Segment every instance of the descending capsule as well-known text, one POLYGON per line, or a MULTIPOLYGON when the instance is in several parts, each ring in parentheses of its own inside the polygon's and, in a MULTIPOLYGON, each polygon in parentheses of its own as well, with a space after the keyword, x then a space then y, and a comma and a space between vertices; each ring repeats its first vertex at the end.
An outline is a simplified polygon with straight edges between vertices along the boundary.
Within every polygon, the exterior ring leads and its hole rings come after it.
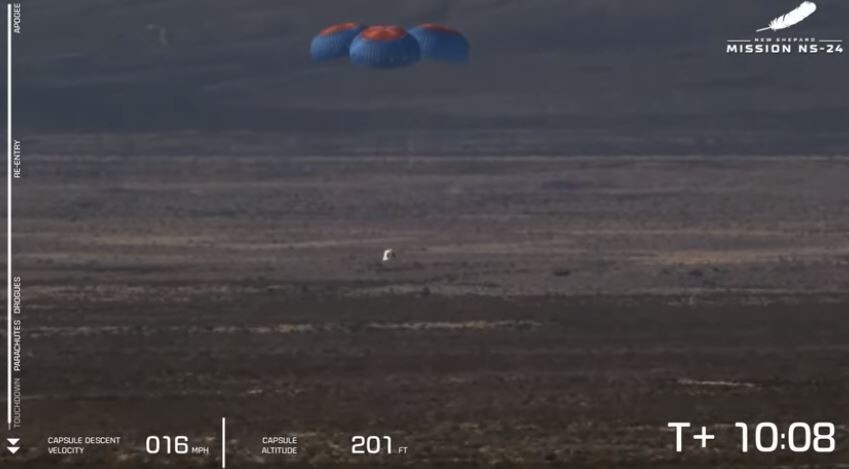
POLYGON ((466 38, 459 31, 442 25, 431 23, 426 23, 410 29, 409 34, 416 38, 421 48, 422 57, 428 59, 439 60, 457 63, 468 63, 470 46, 466 38))
POLYGON ((311 41, 310 54, 313 60, 320 61, 332 60, 348 56, 351 43, 358 34, 363 31, 367 27, 352 22, 335 25, 325 28, 311 41))
POLYGON ((404 29, 396 26, 372 26, 362 31, 352 42, 350 48, 350 59, 353 64, 377 68, 398 68, 413 65, 421 59, 420 43, 404 29))

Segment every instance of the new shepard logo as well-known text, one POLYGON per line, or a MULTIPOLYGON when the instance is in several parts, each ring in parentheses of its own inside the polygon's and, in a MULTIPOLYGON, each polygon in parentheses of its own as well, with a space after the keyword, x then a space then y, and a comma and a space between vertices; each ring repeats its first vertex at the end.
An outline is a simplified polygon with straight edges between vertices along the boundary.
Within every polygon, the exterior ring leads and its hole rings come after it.
POLYGON ((817 8, 815 3, 808 1, 802 3, 795 9, 782 16, 776 18, 771 21, 768 27, 759 29, 755 32, 761 32, 769 30, 774 31, 789 28, 796 24, 801 22, 815 12, 817 8))
POLYGON ((768 33, 788 29, 804 21, 817 11, 817 5, 810 1, 804 1, 799 6, 783 15, 775 18, 767 26, 756 30, 757 36, 751 39, 731 39, 726 42, 726 54, 843 54, 843 39, 820 39, 813 37, 800 37, 796 36, 786 37, 777 37, 768 33))

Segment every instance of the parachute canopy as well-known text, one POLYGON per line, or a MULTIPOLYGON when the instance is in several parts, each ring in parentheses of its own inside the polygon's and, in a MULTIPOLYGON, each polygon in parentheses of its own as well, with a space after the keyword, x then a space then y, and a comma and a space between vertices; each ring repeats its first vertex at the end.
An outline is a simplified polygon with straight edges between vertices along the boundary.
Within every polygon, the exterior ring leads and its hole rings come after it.
POLYGON ((310 54, 313 60, 320 61, 330 60, 348 57, 349 53, 349 48, 355 37, 367 27, 352 22, 335 25, 325 28, 311 41, 310 54))
POLYGON ((421 51, 418 41, 403 28, 396 26, 372 26, 359 33, 350 45, 350 59, 353 64, 377 68, 398 68, 413 65, 421 59, 421 51))
POLYGON ((458 31, 442 25, 431 23, 426 23, 410 29, 409 34, 416 38, 421 48, 422 57, 428 59, 445 61, 457 63, 466 63, 469 59, 469 51, 470 47, 466 38, 458 31))

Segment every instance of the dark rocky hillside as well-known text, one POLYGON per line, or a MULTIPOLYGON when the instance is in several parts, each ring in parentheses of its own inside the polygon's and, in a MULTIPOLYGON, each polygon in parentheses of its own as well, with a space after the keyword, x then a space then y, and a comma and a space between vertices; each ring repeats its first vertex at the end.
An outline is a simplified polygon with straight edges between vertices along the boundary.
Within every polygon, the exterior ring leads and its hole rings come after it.
MULTIPOLYGON (((725 54, 726 39, 754 37, 754 30, 797 5, 794 1, 596 0, 249 0, 237 2, 170 0, 77 0, 70 2, 34 0, 24 5, 24 31, 17 45, 18 125, 34 138, 67 133, 126 135, 196 132, 188 140, 219 149, 233 131, 270 134, 275 149, 283 139, 299 136, 294 146, 323 152, 317 141, 350 147, 348 138, 392 152, 442 152, 430 147, 439 139, 455 152, 470 146, 470 136, 508 152, 547 153, 755 153, 759 154, 844 153, 849 145, 845 125, 849 112, 847 56, 734 56, 725 54), (394 73, 355 69, 345 62, 317 66, 307 59, 309 38, 324 25, 351 20, 366 23, 444 22, 465 31, 473 45, 473 64, 460 68, 428 63, 394 73)), ((816 14, 780 36, 845 39, 849 2, 820 0, 816 14)))

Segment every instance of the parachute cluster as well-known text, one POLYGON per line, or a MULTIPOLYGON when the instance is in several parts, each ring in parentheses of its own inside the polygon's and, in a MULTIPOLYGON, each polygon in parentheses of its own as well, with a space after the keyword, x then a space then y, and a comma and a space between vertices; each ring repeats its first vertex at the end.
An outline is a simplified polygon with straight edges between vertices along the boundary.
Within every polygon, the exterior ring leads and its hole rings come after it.
POLYGON ((412 66, 423 59, 460 63, 468 63, 470 46, 463 34, 456 30, 442 25, 430 23, 417 26, 408 30, 397 26, 367 26, 354 23, 341 23, 324 29, 311 41, 310 54, 314 61, 328 61, 348 57, 353 64, 368 67, 390 69, 412 66))

